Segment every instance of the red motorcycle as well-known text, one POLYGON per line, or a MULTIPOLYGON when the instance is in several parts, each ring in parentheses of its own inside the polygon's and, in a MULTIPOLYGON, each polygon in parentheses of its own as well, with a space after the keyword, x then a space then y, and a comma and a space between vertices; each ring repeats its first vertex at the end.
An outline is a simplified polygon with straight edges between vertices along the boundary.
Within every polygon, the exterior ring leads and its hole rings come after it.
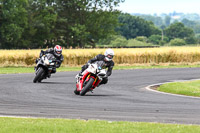
POLYGON ((87 92, 91 91, 92 92, 98 85, 103 79, 106 75, 106 69, 101 68, 104 67, 105 63, 102 61, 98 61, 94 63, 89 65, 87 69, 81 74, 84 76, 76 76, 77 81, 76 82, 76 88, 74 92, 77 96, 78 95, 84 96, 87 92))

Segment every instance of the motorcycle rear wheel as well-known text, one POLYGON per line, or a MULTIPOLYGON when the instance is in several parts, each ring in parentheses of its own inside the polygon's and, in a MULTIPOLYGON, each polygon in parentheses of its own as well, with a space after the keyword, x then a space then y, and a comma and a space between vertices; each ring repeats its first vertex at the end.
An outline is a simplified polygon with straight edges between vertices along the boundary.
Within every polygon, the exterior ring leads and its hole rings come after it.
POLYGON ((81 90, 80 95, 83 96, 90 90, 91 87, 92 89, 92 85, 95 79, 91 78, 89 80, 83 89, 81 90))

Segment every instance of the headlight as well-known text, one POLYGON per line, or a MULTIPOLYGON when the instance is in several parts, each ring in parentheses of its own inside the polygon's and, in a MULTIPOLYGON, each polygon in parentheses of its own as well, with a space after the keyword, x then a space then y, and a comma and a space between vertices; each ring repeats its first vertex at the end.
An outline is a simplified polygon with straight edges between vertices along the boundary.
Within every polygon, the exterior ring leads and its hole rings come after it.
POLYGON ((49 65, 49 60, 47 59, 44 60, 45 65, 49 65))
POLYGON ((103 77, 106 75, 106 71, 107 70, 103 69, 99 71, 98 76, 103 77))

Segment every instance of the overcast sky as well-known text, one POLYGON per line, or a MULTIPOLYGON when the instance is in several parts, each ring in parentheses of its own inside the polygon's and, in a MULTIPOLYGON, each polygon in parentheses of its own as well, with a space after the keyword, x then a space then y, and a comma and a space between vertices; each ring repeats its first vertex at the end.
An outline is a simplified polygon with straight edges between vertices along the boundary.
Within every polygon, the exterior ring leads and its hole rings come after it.
POLYGON ((133 13, 138 13, 151 14, 158 13, 156 14, 166 13, 170 13, 176 11, 176 12, 191 13, 196 13, 200 14, 200 0, 125 0, 125 2, 120 4, 118 8, 118 9, 124 11, 122 12, 133 13))

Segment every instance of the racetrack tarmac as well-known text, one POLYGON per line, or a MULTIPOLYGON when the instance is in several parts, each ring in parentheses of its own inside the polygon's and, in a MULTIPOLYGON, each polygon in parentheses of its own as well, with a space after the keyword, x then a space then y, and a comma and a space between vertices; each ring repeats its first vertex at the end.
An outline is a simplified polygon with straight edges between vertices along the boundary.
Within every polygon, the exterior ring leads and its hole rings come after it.
POLYGON ((189 124, 200 124, 200 98, 182 97, 171 95, 162 94, 145 89, 146 86, 153 84, 173 81, 178 80, 187 80, 200 78, 200 68, 176 68, 174 69, 146 69, 124 70, 114 70, 112 75, 109 79, 108 84, 102 85, 94 90, 94 93, 87 93, 86 96, 76 96, 73 92, 75 88, 75 76, 78 72, 58 72, 49 79, 43 80, 43 83, 33 83, 34 74, 0 74, 0 116, 11 116, 34 117, 56 118, 79 119, 93 119, 115 121, 126 121, 149 122, 174 123, 189 124))

